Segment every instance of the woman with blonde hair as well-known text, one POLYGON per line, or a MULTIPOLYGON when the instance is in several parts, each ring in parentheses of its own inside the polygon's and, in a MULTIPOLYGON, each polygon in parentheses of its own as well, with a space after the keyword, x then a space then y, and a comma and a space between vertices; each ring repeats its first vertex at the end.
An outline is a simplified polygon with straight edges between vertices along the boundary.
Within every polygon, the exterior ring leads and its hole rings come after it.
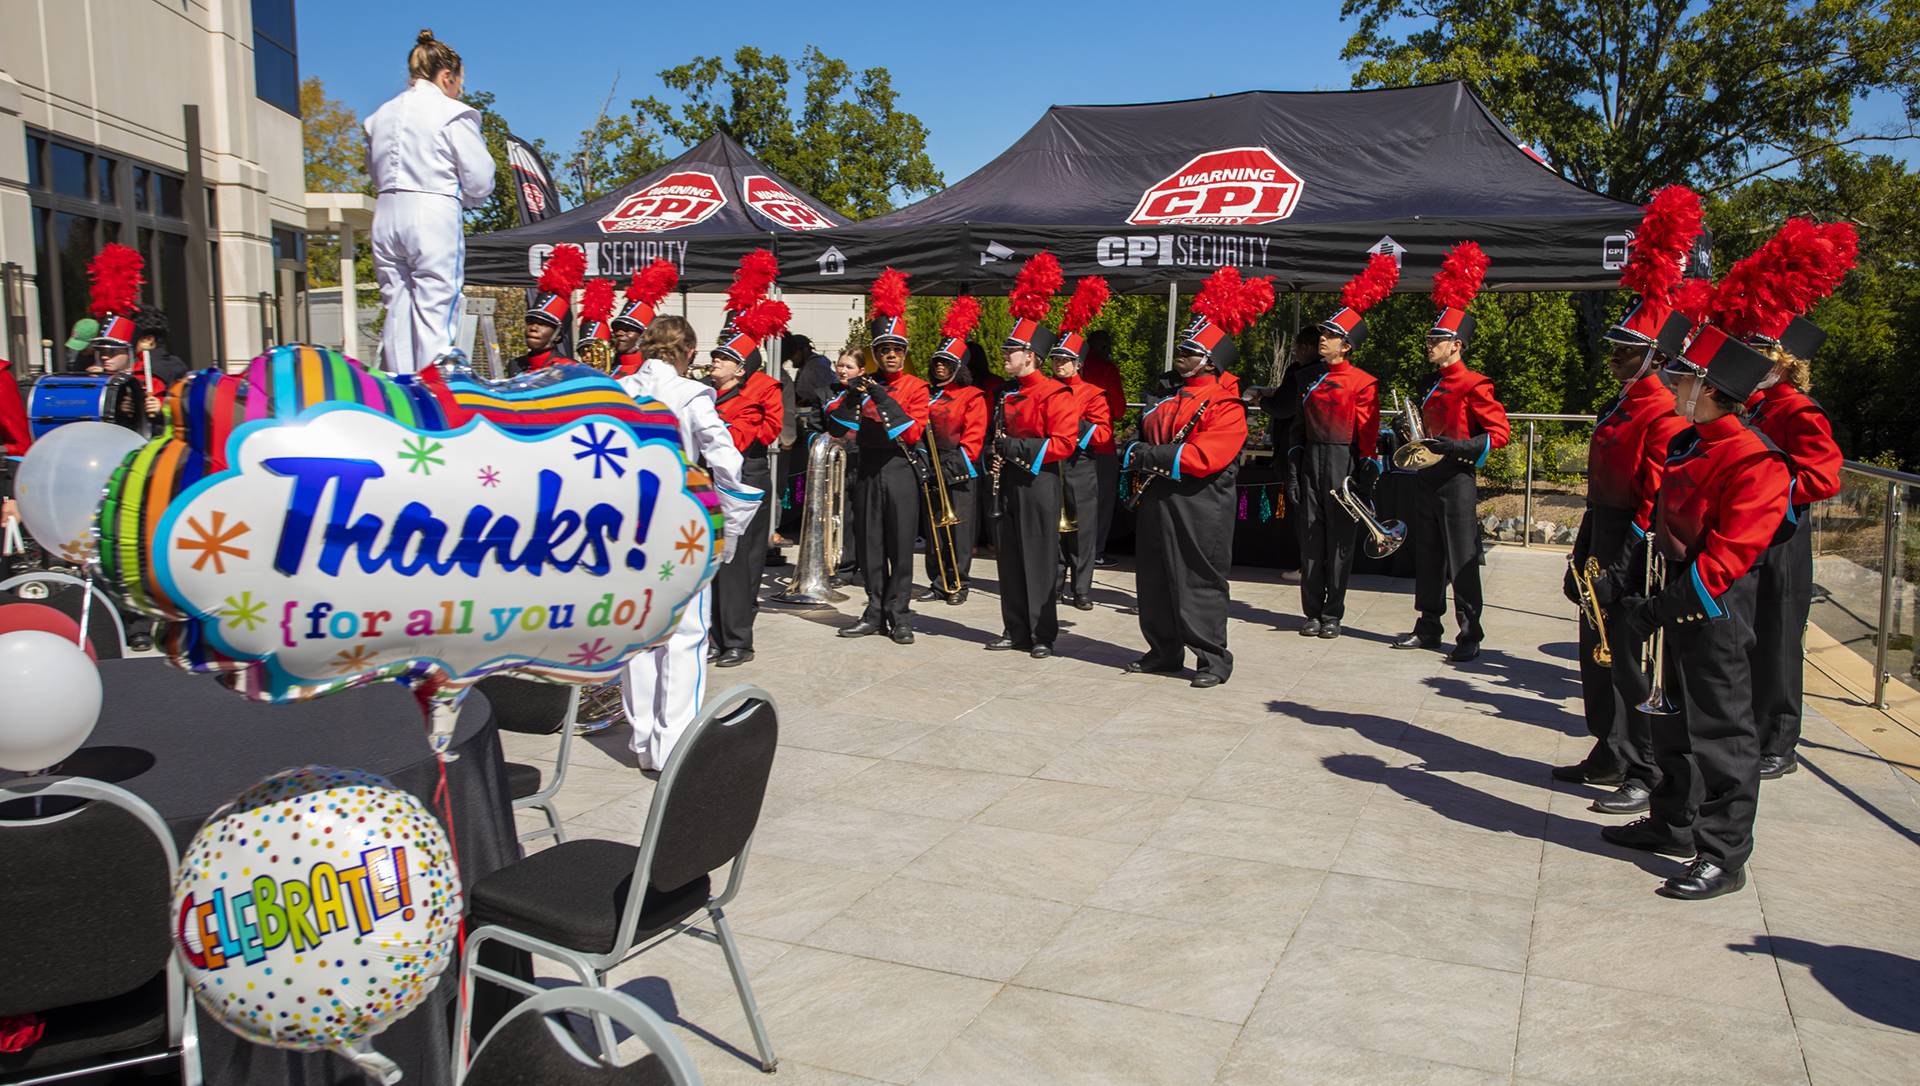
POLYGON ((463 209, 483 206, 494 189, 495 164, 481 135, 478 112, 460 100, 465 75, 459 55, 423 29, 409 57, 410 87, 367 118, 368 170, 378 195, 371 240, 376 277, 386 311, 382 346, 383 368, 393 372, 415 372, 455 345, 464 263, 463 209))

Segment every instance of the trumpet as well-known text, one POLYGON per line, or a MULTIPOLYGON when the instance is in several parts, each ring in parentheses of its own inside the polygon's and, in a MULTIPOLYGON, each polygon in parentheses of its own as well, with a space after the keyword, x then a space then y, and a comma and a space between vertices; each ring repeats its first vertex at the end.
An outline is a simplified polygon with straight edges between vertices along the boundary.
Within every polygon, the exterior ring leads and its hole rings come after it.
POLYGON ((795 560, 795 574, 786 589, 769 597, 781 603, 818 604, 846 600, 845 594, 834 590, 830 582, 842 554, 844 525, 842 512, 847 460, 846 447, 824 432, 811 438, 805 483, 806 489, 798 550, 795 560))
MULTIPOLYGON (((1673 715, 1678 711, 1672 704, 1665 691, 1664 661, 1665 657, 1664 628, 1655 630, 1644 649, 1643 664, 1649 675, 1650 692, 1646 700, 1635 708, 1649 715, 1673 715)), ((1645 572, 1645 590, 1648 598, 1657 597, 1665 586, 1665 563, 1659 553, 1654 535, 1650 532, 1646 539, 1647 557, 1645 572)))
MULTIPOLYGON (((925 427, 925 443, 929 466, 925 472, 918 472, 924 504, 928 516, 929 532, 927 544, 933 557, 939 580, 935 587, 950 597, 959 592, 957 541, 954 537, 953 527, 960 519, 953 509, 939 458, 939 452, 932 425, 925 427)), ((911 451, 903 440, 901 446, 911 459, 911 451)))
POLYGON ((1393 460, 1395 468, 1415 471, 1430 467, 1442 460, 1442 455, 1432 448, 1424 431, 1424 424, 1417 409, 1411 407, 1397 390, 1395 396, 1400 413, 1398 429, 1402 431, 1405 441, 1394 453, 1393 460))
POLYGON ((1352 493, 1350 488, 1351 478, 1346 478, 1332 495, 1354 520, 1365 527, 1368 535, 1364 548, 1370 558, 1379 559, 1393 554, 1404 544, 1408 535, 1408 527, 1399 520, 1380 521, 1370 506, 1352 493))
POLYGON ((1573 563, 1572 570, 1579 597, 1579 605, 1582 616, 1596 632, 1598 639, 1592 654, 1593 662, 1599 666, 1610 667, 1612 663, 1612 654, 1607 640, 1602 613, 1593 586, 1593 579, 1600 574, 1597 559, 1590 556, 1583 567, 1573 563))

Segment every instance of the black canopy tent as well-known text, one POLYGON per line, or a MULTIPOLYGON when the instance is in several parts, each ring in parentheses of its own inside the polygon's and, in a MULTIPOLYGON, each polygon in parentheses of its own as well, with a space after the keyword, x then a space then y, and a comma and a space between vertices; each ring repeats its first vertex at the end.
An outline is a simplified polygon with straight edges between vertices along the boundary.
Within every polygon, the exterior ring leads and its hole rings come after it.
POLYGON ((604 197, 536 223, 467 239, 466 281, 480 286, 532 286, 553 246, 564 243, 580 245, 587 255, 587 276, 627 277, 661 258, 673 261, 679 269, 682 291, 721 291, 730 283, 741 256, 756 248, 777 249, 780 238, 845 225, 850 221, 764 165, 726 134, 716 134, 671 162, 604 197))
POLYGON ((1142 105, 1054 107, 1012 147, 974 174, 912 206, 851 226, 780 237, 782 282, 794 291, 843 292, 864 289, 887 265, 912 274, 915 294, 996 293, 1008 289, 1024 258, 1044 249, 1055 253, 1069 277, 1104 274, 1115 290, 1137 292, 1191 289, 1224 263, 1251 275, 1274 276, 1281 289, 1333 290, 1357 272, 1370 250, 1398 249, 1403 263, 1402 290, 1427 290, 1446 250, 1460 240, 1476 240, 1491 257, 1490 290, 1596 289, 1614 286, 1641 209, 1570 183, 1526 150, 1461 82, 1416 87, 1348 92, 1248 92, 1221 97, 1142 105))

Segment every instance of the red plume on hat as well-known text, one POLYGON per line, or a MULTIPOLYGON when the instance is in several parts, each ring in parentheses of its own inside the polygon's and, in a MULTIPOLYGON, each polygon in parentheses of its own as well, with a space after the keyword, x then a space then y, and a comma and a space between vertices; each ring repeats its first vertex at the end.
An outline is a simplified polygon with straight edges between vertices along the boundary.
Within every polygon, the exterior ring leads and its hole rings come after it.
POLYGON ((1273 305, 1275 298, 1270 277, 1244 280, 1236 267, 1223 265, 1206 281, 1192 303, 1192 312, 1219 326, 1229 334, 1237 335, 1273 305))
POLYGON ((955 298, 944 319, 941 330, 943 336, 952 339, 964 339, 977 325, 981 310, 977 299, 967 296, 955 298))
POLYGON ((570 299, 573 292, 580 288, 586 269, 584 253, 580 247, 569 244, 562 244, 554 247, 547 260, 537 285, 542 293, 570 299))
POLYGON ((1444 258, 1439 272, 1434 276, 1432 296, 1434 302, 1439 308, 1465 310, 1470 307, 1482 287, 1491 260, 1474 241, 1464 241, 1455 245, 1444 258))
POLYGON ((762 300, 746 311, 737 315, 733 322, 736 330, 758 341, 762 341, 784 330, 790 322, 791 314, 788 304, 775 300, 762 300))
POLYGON ((138 307, 143 278, 144 259, 134 250, 116 243, 108 243, 94 258, 87 271, 92 281, 89 310, 96 317, 130 314, 138 307))
POLYGON ((1714 319, 1729 335, 1744 339, 1756 336, 1777 337, 1791 321, 1833 292, 1857 261, 1858 239, 1851 224, 1820 225, 1798 218, 1789 220, 1761 248, 1729 269, 1715 293, 1714 319))
POLYGON ((1633 251, 1620 277, 1620 286, 1638 293, 1643 300, 1672 305, 1673 292, 1681 285, 1688 252, 1702 228, 1702 212, 1699 195, 1682 185, 1669 185, 1657 191, 1644 209, 1642 221, 1636 231, 1633 251))
POLYGON ((908 274, 888 267, 879 276, 870 290, 870 299, 875 315, 896 318, 904 316, 909 298, 909 291, 907 285, 908 274))
POLYGON ((1104 278, 1096 276, 1081 278, 1065 310, 1060 326, 1062 333, 1075 333, 1081 331, 1099 314, 1110 294, 1110 290, 1104 278))
POLYGON ((627 303, 642 303, 648 306, 656 306, 678 285, 678 270, 672 262, 662 259, 658 259, 633 277, 625 292, 624 298, 627 303))
POLYGON ((1672 295, 1672 307, 1695 326, 1706 322, 1713 311, 1716 301, 1716 291, 1712 284, 1702 279, 1689 279, 1682 282, 1672 295))
POLYGON ((581 319, 583 323, 592 324, 606 321, 611 317, 614 305, 614 284, 610 279, 598 278, 586 283, 581 306, 581 319))
POLYGON ((777 260, 771 252, 757 248, 743 257, 735 273, 733 282, 727 290, 727 309, 732 312, 744 312, 765 296, 768 288, 778 276, 777 260))
POLYGON ((1050 312, 1053 297, 1065 282, 1058 261, 1051 253, 1043 252, 1028 259, 1017 276, 1010 296, 1009 313, 1017 319, 1044 321, 1050 312))
POLYGON ((1391 294, 1400 276, 1400 265, 1390 253, 1376 253, 1371 256, 1363 271, 1343 287, 1341 301, 1342 307, 1363 314, 1391 294))

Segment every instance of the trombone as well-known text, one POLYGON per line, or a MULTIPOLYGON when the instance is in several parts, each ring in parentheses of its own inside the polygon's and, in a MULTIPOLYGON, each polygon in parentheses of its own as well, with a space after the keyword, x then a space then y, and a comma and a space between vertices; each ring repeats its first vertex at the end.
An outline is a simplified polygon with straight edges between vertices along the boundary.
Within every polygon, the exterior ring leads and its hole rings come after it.
POLYGON ((1397 390, 1395 394, 1400 414, 1398 427, 1402 432, 1405 440, 1393 455, 1394 466, 1402 470, 1415 471, 1430 467, 1442 461, 1442 456, 1430 446, 1419 411, 1408 404, 1404 397, 1397 390))
MULTIPOLYGON (((938 582, 934 587, 952 598, 961 588, 958 572, 958 551, 952 527, 961 520, 953 509, 941 464, 933 427, 929 424, 925 429, 925 443, 929 466, 925 471, 916 470, 922 490, 923 506, 927 512, 929 527, 927 545, 933 557, 938 582)), ((900 445, 912 461, 911 450, 903 440, 900 445)))
MULTIPOLYGON (((1643 664, 1649 676, 1650 692, 1646 700, 1636 707, 1639 711, 1651 715, 1673 715, 1678 712, 1666 694, 1664 665, 1665 659, 1664 628, 1654 630, 1643 651, 1643 664)), ((1645 573, 1645 593, 1648 598, 1656 598, 1665 587, 1666 566, 1658 551, 1656 537, 1650 532, 1646 538, 1647 558, 1645 573)))
POLYGON ((1593 588, 1593 579, 1599 575, 1599 565, 1596 557, 1589 556, 1583 568, 1569 560, 1579 597, 1579 606, 1582 616, 1597 634, 1597 642, 1592 652, 1593 663, 1603 667, 1610 667, 1612 663, 1612 654, 1607 640, 1602 613, 1593 588))
POLYGON ((1380 559, 1395 553, 1406 541, 1409 529, 1399 520, 1380 521, 1372 508, 1350 491, 1351 477, 1343 480, 1339 488, 1332 495, 1351 517, 1365 528, 1368 535, 1364 548, 1369 558, 1380 559))

